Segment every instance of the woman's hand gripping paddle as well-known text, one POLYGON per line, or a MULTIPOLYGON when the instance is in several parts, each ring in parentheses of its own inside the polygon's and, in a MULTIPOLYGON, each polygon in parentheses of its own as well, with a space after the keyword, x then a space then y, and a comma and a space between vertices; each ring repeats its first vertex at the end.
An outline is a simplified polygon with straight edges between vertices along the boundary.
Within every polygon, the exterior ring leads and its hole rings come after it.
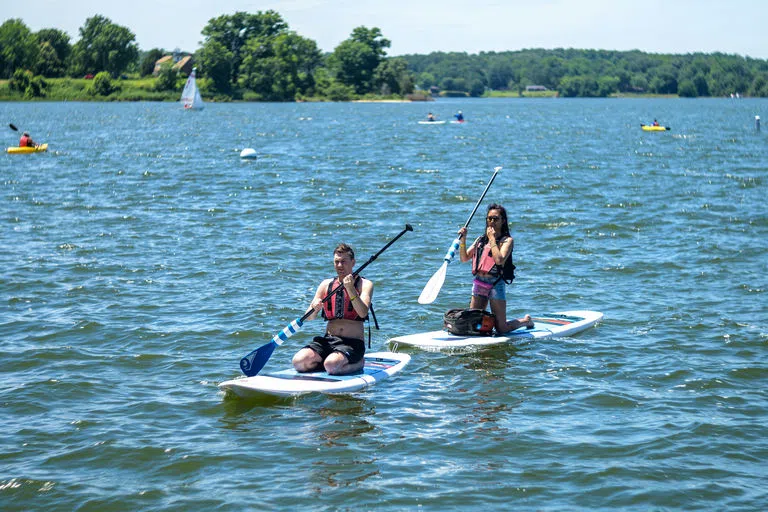
MULTIPOLYGON (((240 367, 244 374, 249 377, 257 375, 259 373, 271 356, 275 348, 280 345, 294 334, 300 330, 305 320, 315 312, 314 309, 310 309, 302 317, 298 318, 292 322, 281 331, 273 337, 271 341, 248 354, 240 360, 240 367)), ((408 231, 414 231, 410 224, 406 224, 405 228, 393 239, 374 255, 364 264, 352 273, 353 276, 357 276, 361 271, 371 263, 397 240, 408 231)), ((323 300, 324 302, 330 299, 344 285, 340 283, 337 287, 332 290, 323 300)))
MULTIPOLYGON (((456 252, 459 248, 460 241, 457 236, 445 256, 441 266, 430 279, 422 291, 418 299, 419 304, 430 304, 436 299, 444 282, 448 265, 454 257, 456 252)), ((503 168, 499 166, 494 168, 494 172, 486 187, 475 206, 464 226, 466 228, 469 224, 498 173, 503 168)))

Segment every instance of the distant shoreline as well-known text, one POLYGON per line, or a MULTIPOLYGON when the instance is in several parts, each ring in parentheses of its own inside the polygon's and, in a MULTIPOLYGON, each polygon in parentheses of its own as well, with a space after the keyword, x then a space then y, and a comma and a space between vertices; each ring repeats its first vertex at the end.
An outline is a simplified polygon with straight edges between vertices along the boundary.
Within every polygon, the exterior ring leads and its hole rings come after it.
MULTIPOLYGON (((9 80, 0 80, 0 102, 45 102, 70 101, 93 102, 179 102, 181 91, 157 91, 153 89, 154 80, 148 79, 114 80, 118 90, 107 96, 94 95, 89 92, 89 87, 93 80, 64 78, 47 79, 48 89, 45 96, 30 98, 25 98, 22 93, 9 90, 8 84, 9 80)), ((421 99, 383 97, 379 98, 371 97, 346 100, 342 102, 359 103, 427 103, 444 99, 454 99, 471 100, 477 98, 452 96, 425 96, 421 99)), ((494 90, 486 93, 479 98, 517 98, 521 100, 535 98, 565 98, 553 90, 541 91, 511 91, 494 90)), ((624 93, 613 93, 605 98, 681 98, 675 94, 624 93)), ((258 103, 262 101, 249 99, 236 99, 221 95, 210 97, 203 96, 205 103, 258 103)), ((331 100, 309 97, 295 102, 331 102, 331 100)), ((721 96, 707 96, 703 98, 721 98, 721 96)), ((741 96, 742 99, 750 96, 741 96)))

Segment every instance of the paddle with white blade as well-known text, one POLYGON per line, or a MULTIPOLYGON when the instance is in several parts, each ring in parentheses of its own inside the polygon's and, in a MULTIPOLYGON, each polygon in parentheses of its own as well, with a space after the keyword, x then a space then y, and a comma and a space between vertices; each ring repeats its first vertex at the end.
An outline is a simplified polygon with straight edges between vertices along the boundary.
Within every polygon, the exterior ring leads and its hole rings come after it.
MULTIPOLYGON (((259 373, 271 356, 275 348, 280 345, 298 331, 308 317, 315 313, 315 309, 309 309, 303 316, 293 321, 281 331, 273 337, 270 342, 253 351, 241 359, 240 364, 241 369, 245 375, 249 377, 254 376, 259 373)), ((390 241, 379 251, 375 254, 364 264, 352 273, 352 276, 356 276, 397 240, 408 231, 413 231, 411 224, 406 224, 405 228, 394 238, 390 241)), ((322 301, 325 302, 335 295, 335 293, 344 285, 341 283, 330 291, 322 301)))
MULTIPOLYGON (((423 304, 430 304, 436 299, 444 282, 448 265, 454 257, 456 252, 459 248, 460 241, 457 236, 446 254, 443 262, 441 266, 430 279, 422 291, 418 299, 418 303, 423 304)), ((485 189, 476 204, 468 219, 464 225, 465 229, 468 226, 494 180, 497 174, 503 168, 499 166, 494 168, 494 172, 485 189)))

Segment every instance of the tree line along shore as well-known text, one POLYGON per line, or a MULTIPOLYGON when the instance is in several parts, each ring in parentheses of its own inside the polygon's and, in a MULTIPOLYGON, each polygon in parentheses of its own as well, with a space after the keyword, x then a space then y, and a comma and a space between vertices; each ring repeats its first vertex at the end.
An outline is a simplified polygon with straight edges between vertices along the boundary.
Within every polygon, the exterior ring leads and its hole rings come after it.
POLYGON ((503 52, 437 52, 389 57, 386 50, 392 45, 379 28, 358 27, 331 52, 322 53, 315 42, 291 30, 279 13, 271 10, 252 13, 238 12, 213 18, 203 27, 201 47, 192 52, 156 48, 141 51, 131 30, 98 14, 85 20, 74 43, 65 31, 50 27, 33 33, 22 19, 7 19, 0 27, 0 100, 95 101, 177 101, 191 67, 196 67, 199 88, 206 101, 286 101, 427 100, 437 96, 470 97, 604 97, 634 95, 658 95, 688 97, 768 97, 768 60, 719 53, 651 54, 646 52, 569 49, 527 49, 503 52), (182 60, 191 64, 180 66, 182 60))

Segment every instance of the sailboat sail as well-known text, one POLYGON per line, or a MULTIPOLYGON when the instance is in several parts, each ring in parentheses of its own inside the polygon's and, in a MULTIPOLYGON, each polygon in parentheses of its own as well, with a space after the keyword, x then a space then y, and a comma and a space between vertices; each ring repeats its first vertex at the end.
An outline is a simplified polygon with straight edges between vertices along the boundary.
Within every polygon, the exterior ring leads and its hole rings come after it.
POLYGON ((196 68, 194 68, 188 78, 182 93, 181 102, 185 109, 203 109, 204 104, 199 91, 196 85, 196 68))

